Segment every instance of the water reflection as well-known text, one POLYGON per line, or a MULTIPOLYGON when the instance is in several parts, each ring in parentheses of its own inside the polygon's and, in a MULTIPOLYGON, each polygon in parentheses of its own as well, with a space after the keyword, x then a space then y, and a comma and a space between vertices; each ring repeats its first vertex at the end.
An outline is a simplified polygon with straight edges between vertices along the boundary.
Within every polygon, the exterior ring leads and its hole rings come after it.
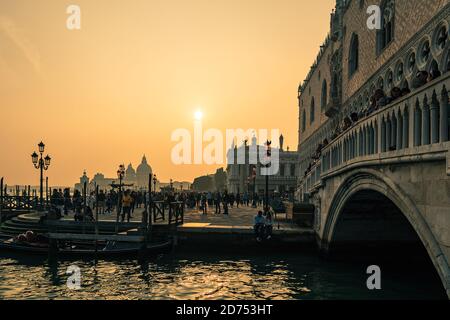
POLYGON ((292 254, 268 257, 211 256, 171 254, 158 256, 147 260, 105 261, 58 261, 35 257, 11 256, 0 256, 0 298, 7 299, 193 299, 294 299, 379 298, 422 298, 423 291, 427 291, 427 298, 442 298, 440 289, 430 284, 424 284, 421 290, 412 290, 406 276, 401 282, 393 273, 391 280, 387 275, 384 280, 384 292, 369 292, 365 286, 366 277, 364 266, 341 263, 325 263, 314 255, 304 255, 292 254), (82 290, 67 289, 67 268, 72 265, 77 265, 81 270, 82 290))

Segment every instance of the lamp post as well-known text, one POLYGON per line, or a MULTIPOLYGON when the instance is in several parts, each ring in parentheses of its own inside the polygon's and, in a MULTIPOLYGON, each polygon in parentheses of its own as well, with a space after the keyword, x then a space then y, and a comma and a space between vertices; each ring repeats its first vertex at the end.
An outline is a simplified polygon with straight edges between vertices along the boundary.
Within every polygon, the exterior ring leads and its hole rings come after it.
POLYGON ((119 190, 117 208, 116 227, 116 232, 118 232, 118 227, 120 212, 122 196, 122 184, 125 174, 125 167, 122 163, 122 165, 120 165, 118 170, 117 171, 117 176, 119 180, 119 190))
MULTIPOLYGON (((266 213, 269 212, 269 176, 268 172, 266 172, 265 183, 265 209, 264 209, 266 213)), ((271 141, 267 140, 266 143, 266 153, 267 161, 266 168, 268 168, 272 165, 270 164, 271 152, 271 141)))
POLYGON ((38 145, 39 151, 39 155, 35 152, 31 155, 33 164, 36 169, 40 170, 40 208, 42 211, 43 205, 43 174, 44 170, 48 170, 51 160, 50 156, 48 154, 44 159, 43 155, 45 148, 45 144, 41 141, 38 145))
POLYGON ((157 178, 155 173, 153 176, 153 187, 154 185, 153 189, 156 194, 156 186, 157 178))
POLYGON ((170 186, 171 192, 173 189, 173 181, 174 180, 170 179, 170 186))

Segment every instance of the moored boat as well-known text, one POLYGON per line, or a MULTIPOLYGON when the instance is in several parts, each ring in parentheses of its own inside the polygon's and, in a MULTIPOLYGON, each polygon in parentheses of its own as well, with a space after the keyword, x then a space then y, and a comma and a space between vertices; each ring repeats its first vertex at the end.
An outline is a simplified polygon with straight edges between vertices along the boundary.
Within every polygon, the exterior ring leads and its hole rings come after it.
POLYGON ((16 252, 31 254, 38 254, 47 255, 53 253, 59 256, 78 256, 112 257, 121 256, 144 255, 148 255, 168 252, 172 247, 172 240, 168 239, 155 242, 145 243, 132 243, 112 241, 96 241, 98 243, 81 241, 71 241, 70 243, 65 241, 58 241, 52 246, 48 243, 38 243, 18 242, 13 238, 0 241, 0 249, 16 252))

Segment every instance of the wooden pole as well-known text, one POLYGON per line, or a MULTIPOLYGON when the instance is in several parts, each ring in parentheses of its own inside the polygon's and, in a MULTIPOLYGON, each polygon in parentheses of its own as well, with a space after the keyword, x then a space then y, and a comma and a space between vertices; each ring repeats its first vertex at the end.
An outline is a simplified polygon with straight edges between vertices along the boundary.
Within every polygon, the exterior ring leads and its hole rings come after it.
MULTIPOLYGON (((86 216, 87 196, 87 183, 88 182, 84 181, 83 190, 83 221, 84 223, 86 220, 85 221, 86 216)), ((83 222, 83 233, 84 234, 85 232, 85 226, 83 222)))
MULTIPOLYGON (((152 196, 152 179, 153 175, 150 173, 148 176, 148 205, 147 203, 148 209, 148 220, 149 230, 150 230, 153 223, 152 214, 152 209, 153 201, 152 196)), ((153 191, 157 191, 155 190, 153 190, 153 191)))
MULTIPOLYGON (((96 210, 95 227, 95 233, 98 238, 99 231, 98 227, 99 211, 98 201, 99 189, 98 184, 96 187, 96 210)), ((99 241, 95 240, 95 252, 97 252, 98 242, 99 241)))
POLYGON ((3 184, 4 180, 3 176, 0 180, 0 226, 2 222, 3 201, 3 184))
POLYGON ((46 177, 45 187, 46 189, 46 195, 45 206, 48 210, 49 196, 49 184, 48 177, 46 177))
POLYGON ((122 179, 123 178, 119 177, 119 185, 118 194, 117 207, 116 222, 115 233, 117 234, 119 230, 119 225, 120 211, 122 196, 121 198, 122 190, 122 179))
POLYGON ((32 208, 32 197, 30 191, 31 193, 31 187, 29 184, 27 187, 27 201, 30 208, 31 210, 32 208))

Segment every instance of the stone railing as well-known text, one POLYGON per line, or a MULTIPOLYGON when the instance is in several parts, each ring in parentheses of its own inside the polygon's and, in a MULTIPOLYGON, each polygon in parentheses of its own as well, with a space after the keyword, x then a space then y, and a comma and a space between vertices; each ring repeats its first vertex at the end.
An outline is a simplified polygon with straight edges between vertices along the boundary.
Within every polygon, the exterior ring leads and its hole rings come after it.
POLYGON ((315 163, 302 181, 300 188, 303 193, 309 193, 321 185, 323 179, 358 166, 364 166, 379 165, 384 163, 407 162, 431 159, 437 160, 441 158, 445 160, 450 146, 450 124, 449 95, 447 90, 450 86, 450 72, 433 81, 357 122, 350 128, 341 134, 323 148, 320 159, 315 163))

